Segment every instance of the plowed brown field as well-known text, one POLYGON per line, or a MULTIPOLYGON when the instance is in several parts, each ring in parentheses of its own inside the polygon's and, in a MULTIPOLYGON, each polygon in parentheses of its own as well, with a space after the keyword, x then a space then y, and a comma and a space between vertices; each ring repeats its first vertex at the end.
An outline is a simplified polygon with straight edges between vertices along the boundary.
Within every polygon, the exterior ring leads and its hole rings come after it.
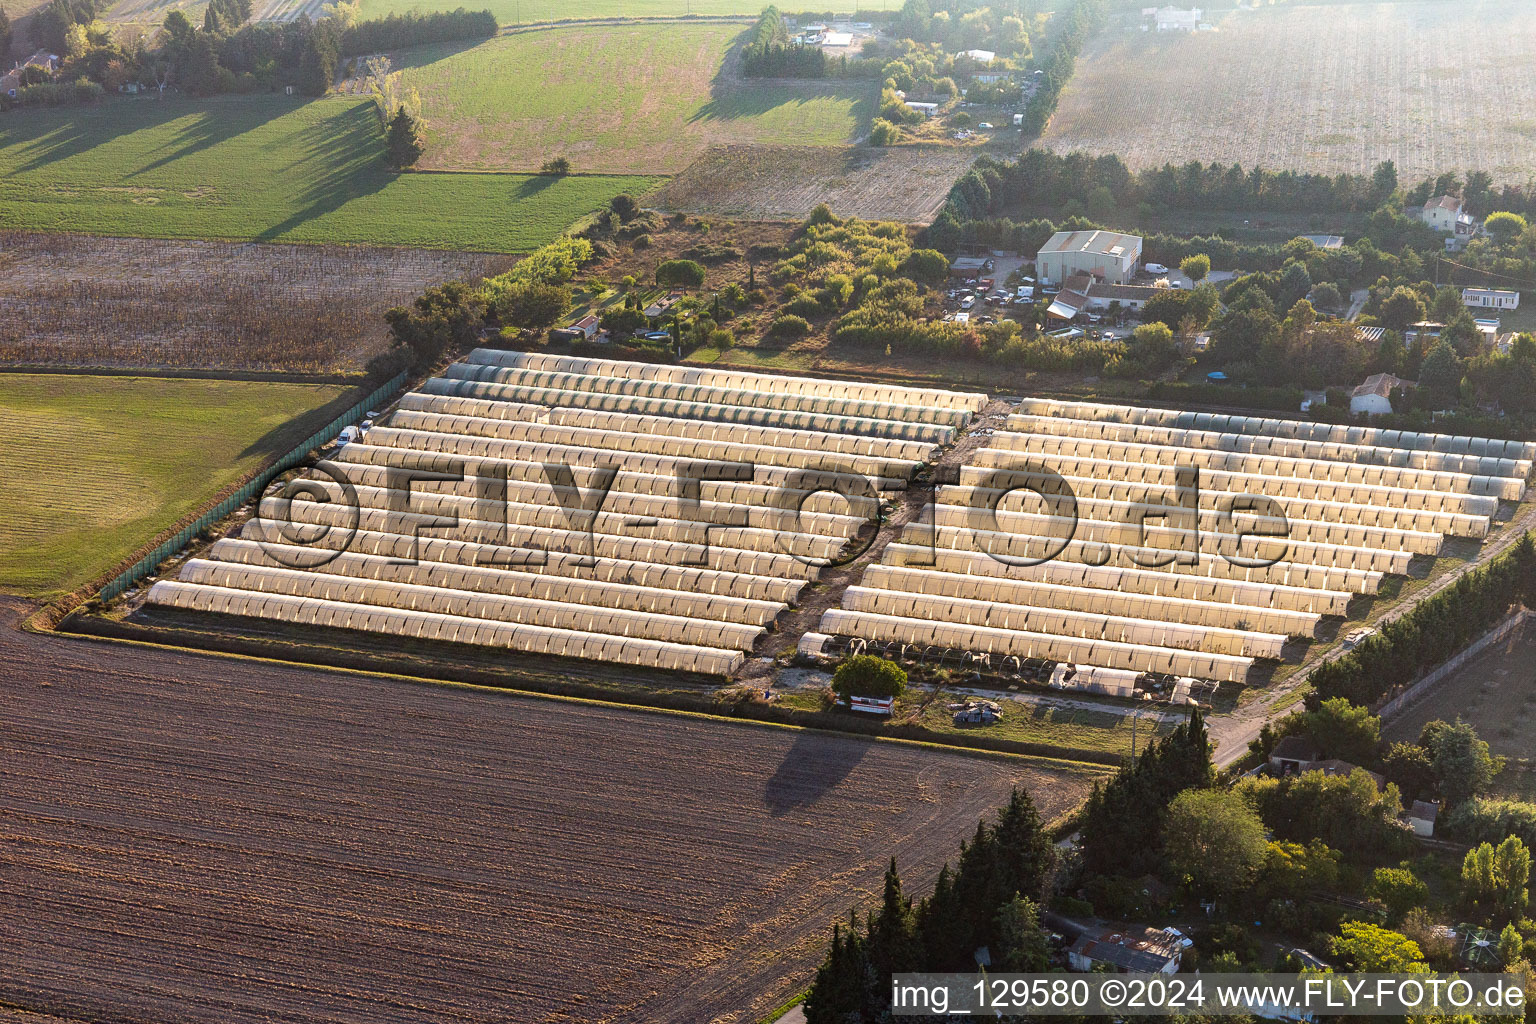
MULTIPOLYGON (((828 924, 877 888, 884 859, 894 852, 914 883, 927 879, 1014 783, 1026 782, 1046 815, 1080 799, 1090 778, 1028 764, 835 737, 19 633, 0 628, 0 1004, 65 1018, 140 1022, 433 1022, 750 1022, 809 980, 828 924)), ((19 614, 15 603, 0 605, 0 623, 19 614)))

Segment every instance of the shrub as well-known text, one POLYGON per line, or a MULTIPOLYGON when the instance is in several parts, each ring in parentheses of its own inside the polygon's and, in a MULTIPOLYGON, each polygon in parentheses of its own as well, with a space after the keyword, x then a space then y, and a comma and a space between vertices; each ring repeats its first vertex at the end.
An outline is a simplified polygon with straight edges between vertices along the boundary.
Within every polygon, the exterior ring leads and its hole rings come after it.
POLYGON ((550 176, 566 176, 572 172, 572 167, 568 159, 564 157, 557 157, 545 162, 539 170, 539 175, 550 176))
POLYGON ((833 676, 832 689, 841 698, 845 699, 851 696, 872 697, 899 697, 904 690, 907 679, 907 672, 894 662, 872 655, 856 655, 845 660, 839 665, 833 676))
POLYGON ((901 139, 901 129, 890 121, 876 117, 873 122, 869 138, 870 145, 882 147, 892 145, 901 139))
POLYGON ((806 319, 797 315, 785 314, 775 318, 768 328, 768 336, 776 338, 798 338, 806 336, 810 331, 810 325, 806 319))
POLYGON ((819 316, 825 312, 820 302, 810 294, 802 294, 783 306, 783 314, 804 318, 819 316))

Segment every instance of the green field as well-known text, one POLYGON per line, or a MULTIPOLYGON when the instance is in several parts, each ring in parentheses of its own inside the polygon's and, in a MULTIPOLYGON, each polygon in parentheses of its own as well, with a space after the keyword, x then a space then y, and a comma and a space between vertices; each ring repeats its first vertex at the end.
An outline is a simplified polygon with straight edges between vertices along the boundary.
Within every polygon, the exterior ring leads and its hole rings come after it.
MULTIPOLYGON (((568 19, 658 17, 718 16, 726 15, 757 16, 765 4, 761 0, 485 0, 467 5, 474 10, 490 9, 502 25, 564 20, 568 19)), ((362 17, 371 19, 394 13, 452 10, 462 5, 456 0, 363 0, 362 17)), ((791 5, 780 9, 791 11, 796 9, 791 5)))
POLYGON ((859 140, 867 132, 876 98, 875 85, 867 82, 764 82, 739 79, 732 47, 744 30, 740 24, 634 24, 529 31, 503 36, 466 49, 457 44, 423 48, 398 56, 408 84, 419 90, 430 143, 423 168, 533 171, 550 156, 564 155, 579 172, 632 173, 677 173, 711 145, 735 143, 839 147, 859 140))
POLYGON ((0 374, 0 591, 45 598, 69 592, 111 568, 239 478, 296 445, 346 409, 353 390, 340 386, 92 376, 0 374))
POLYGON ((372 102, 355 99, 305 100, 261 94, 196 101, 182 98, 112 100, 88 107, 20 109, 0 117, 0 228, 159 237, 302 242, 345 242, 488 251, 524 251, 545 243, 575 220, 620 192, 644 193, 656 179, 583 176, 560 179, 512 175, 458 174, 390 174, 381 164, 382 136, 372 102))

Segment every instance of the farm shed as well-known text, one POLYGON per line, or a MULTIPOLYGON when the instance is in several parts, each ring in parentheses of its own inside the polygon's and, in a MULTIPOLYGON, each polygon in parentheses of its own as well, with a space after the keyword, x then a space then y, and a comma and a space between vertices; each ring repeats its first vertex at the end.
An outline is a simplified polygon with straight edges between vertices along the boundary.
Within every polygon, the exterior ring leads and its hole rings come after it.
POLYGON ((1438 804, 1420 800, 1415 800, 1405 816, 1407 822, 1414 834, 1423 837, 1433 837, 1440 809, 1438 804))
POLYGON ((1510 310, 1518 309, 1520 301, 1520 292, 1513 290, 1478 288, 1463 288, 1461 295, 1463 305, 1468 308, 1510 310))
POLYGON ((270 495, 258 502, 255 517, 150 591, 149 603, 198 612, 504 648, 534 654, 715 674, 733 672, 781 613, 877 512, 881 493, 897 491, 987 400, 980 394, 478 349, 408 396, 365 437, 335 452, 330 474, 304 479, 302 499, 270 495), (738 470, 720 479, 696 479, 702 459, 738 470))
POLYGON ((1042 282, 1062 283, 1075 273, 1085 273, 1108 284, 1127 284, 1134 278, 1136 266, 1142 255, 1142 237, 1100 230, 1084 231, 1057 231, 1036 254, 1037 275, 1042 282))

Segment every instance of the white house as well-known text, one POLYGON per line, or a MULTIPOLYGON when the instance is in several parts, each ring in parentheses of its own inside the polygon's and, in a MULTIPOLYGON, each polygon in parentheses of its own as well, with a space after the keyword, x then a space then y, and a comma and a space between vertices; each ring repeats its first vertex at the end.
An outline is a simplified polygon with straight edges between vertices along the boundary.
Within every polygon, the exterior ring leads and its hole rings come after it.
POLYGON ((1182 31, 1193 32, 1197 30, 1203 13, 1200 8, 1182 9, 1169 5, 1156 10, 1154 18, 1157 31, 1182 31))
POLYGON ((1416 386, 1415 382, 1403 380, 1391 374, 1379 373, 1370 376, 1350 393, 1350 414, 1364 413, 1373 415, 1392 414, 1391 394, 1395 391, 1412 389, 1416 386))
POLYGON ((1520 293, 1514 290, 1475 288, 1468 287, 1462 290, 1462 302, 1465 307, 1479 309, 1515 310, 1519 307, 1520 293))
POLYGON ((965 57, 979 64, 991 64, 996 58, 996 52, 980 49, 969 49, 956 54, 956 58, 965 57))
POLYGON ((1100 230, 1086 231, 1062 231, 1055 233, 1037 253, 1036 264, 1037 276, 1044 282, 1061 283, 1075 273, 1086 273, 1107 284, 1123 285, 1132 281, 1142 252, 1143 239, 1138 236, 1100 230))
POLYGON ((1452 237, 1453 242, 1462 243, 1472 238, 1477 233, 1478 223, 1465 211, 1461 200, 1451 196, 1441 196, 1430 199, 1423 207, 1420 215, 1423 222, 1434 230, 1452 237))
POLYGON ((1137 285, 1107 284, 1095 281, 1089 287, 1088 296, 1089 300, 1088 309, 1098 311, 1107 310, 1113 303, 1118 302, 1121 309, 1132 311, 1141 311, 1148 301, 1163 290, 1155 286, 1137 285))

